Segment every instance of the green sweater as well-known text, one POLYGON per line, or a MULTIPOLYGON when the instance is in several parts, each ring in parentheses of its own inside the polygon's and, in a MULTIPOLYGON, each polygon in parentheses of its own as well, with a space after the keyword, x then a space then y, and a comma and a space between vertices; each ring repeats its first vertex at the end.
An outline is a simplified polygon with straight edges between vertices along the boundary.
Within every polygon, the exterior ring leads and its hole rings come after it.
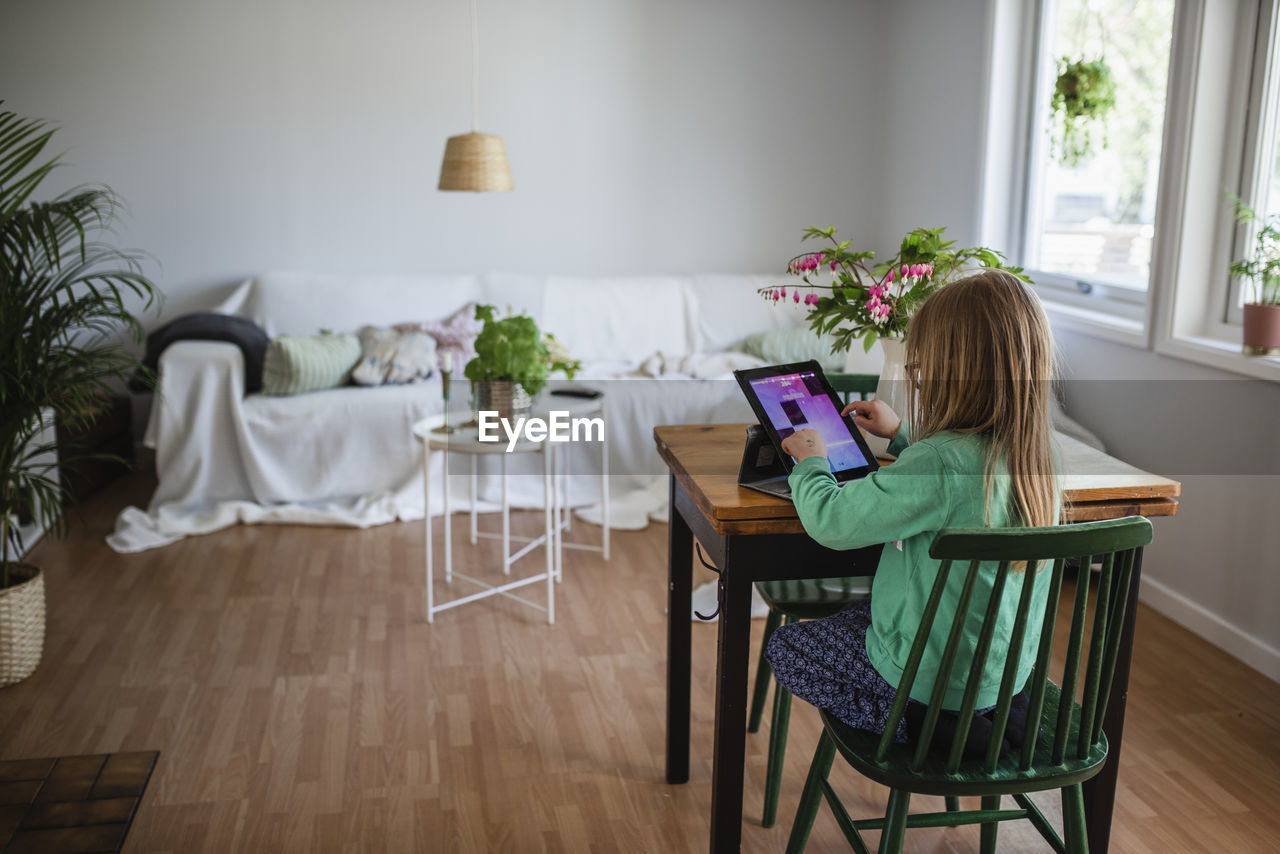
MULTIPOLYGON (((866 635, 867 655, 877 670, 891 685, 898 685, 940 564, 928 554, 937 531, 954 527, 1002 527, 1008 524, 1010 480, 997 469, 988 521, 986 513, 984 478, 986 439, 979 435, 944 432, 907 446, 904 424, 888 449, 899 457, 893 464, 839 489, 824 457, 809 458, 796 465, 789 479, 793 501, 806 531, 819 543, 832 549, 851 549, 886 543, 872 585, 872 624, 866 635)), ((955 565, 952 569, 911 695, 926 704, 938 674, 938 667, 968 566, 955 565)), ((959 707, 998 564, 989 563, 980 572, 944 704, 950 710, 959 707)), ((1015 572, 1008 577, 999 620, 977 699, 979 709, 995 704, 1024 575, 1015 572)), ((1039 624, 1032 619, 1025 634, 1015 690, 1021 690, 1032 667, 1039 638, 1039 624)), ((1032 613, 1043 607, 1049 586, 1049 572, 1036 574, 1032 613)))

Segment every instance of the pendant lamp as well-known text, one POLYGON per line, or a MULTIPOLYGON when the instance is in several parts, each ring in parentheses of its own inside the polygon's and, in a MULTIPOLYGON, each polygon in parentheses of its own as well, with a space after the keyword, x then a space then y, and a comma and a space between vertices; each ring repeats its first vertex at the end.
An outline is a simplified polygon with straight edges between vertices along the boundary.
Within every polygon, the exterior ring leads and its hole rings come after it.
POLYGON ((499 136, 477 132, 479 68, 478 29, 476 0, 471 0, 472 82, 472 132, 450 137, 447 141, 438 186, 438 190, 480 192, 509 191, 514 188, 503 141, 499 136))

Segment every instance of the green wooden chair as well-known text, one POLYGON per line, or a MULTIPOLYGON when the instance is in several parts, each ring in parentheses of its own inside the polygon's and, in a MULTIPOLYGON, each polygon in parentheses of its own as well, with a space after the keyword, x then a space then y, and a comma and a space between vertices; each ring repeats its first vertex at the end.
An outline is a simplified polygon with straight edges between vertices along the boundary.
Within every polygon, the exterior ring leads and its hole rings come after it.
MULTIPOLYGON (((769 687, 771 671, 763 653, 774 630, 782 623, 830 616, 839 612, 852 602, 865 597, 870 592, 870 576, 814 580, 758 582, 756 588, 769 608, 755 680, 748 729, 752 733, 758 732, 769 687)), ((778 685, 772 708, 765 797, 762 825, 770 828, 775 822, 788 727, 791 695, 778 685)), ((874 394, 879 378, 874 374, 838 374, 826 374, 831 386, 848 402, 851 395, 856 394, 863 400, 874 394)))
POLYGON ((1109 746, 1101 725, 1110 692, 1136 549, 1152 542, 1151 524, 1144 517, 1136 517, 1048 528, 962 529, 941 532, 930 551, 942 563, 904 671, 884 734, 876 735, 851 728, 822 712, 824 727, 800 801, 786 851, 803 851, 823 797, 855 852, 869 853, 860 830, 882 829, 879 852, 901 852, 906 828, 981 823, 981 852, 994 853, 999 821, 1028 818, 1057 852, 1088 852, 1082 784, 1102 768, 1109 746), (953 619, 918 738, 913 744, 896 745, 891 738, 906 710, 909 686, 914 683, 949 575, 964 574, 957 613, 967 614, 978 573, 995 573, 990 602, 973 604, 974 613, 982 612, 982 628, 970 662, 957 655, 964 620, 953 619), (1032 584, 1017 584, 1017 612, 991 726, 991 739, 982 759, 961 758, 976 705, 979 678, 991 649, 996 614, 1014 561, 1051 561, 1039 569, 1050 574, 1047 602, 1042 610, 1032 608, 1032 584), (836 752, 862 774, 891 789, 884 819, 851 820, 827 780, 836 752), (1031 621, 1039 623, 1041 632, 1034 667, 1025 688, 1029 698, 1025 739, 1019 750, 1000 752, 1015 690, 1019 648, 1031 621), (1081 573, 1073 598, 1065 661, 1057 683, 1048 678, 1066 558, 1081 558, 1081 567, 1100 557, 1096 592, 1091 596, 1090 574, 1081 573), (946 755, 931 749, 949 676, 958 665, 970 674, 946 755), (981 797, 981 810, 908 815, 911 794, 981 797), (1060 838, 1025 793, 1060 788, 1065 840, 1060 838), (1001 810, 1002 795, 1012 795, 1019 809, 1001 810))
POLYGON ((879 380, 879 374, 863 374, 827 373, 826 377, 836 392, 841 394, 846 404, 850 401, 852 394, 857 394, 861 400, 867 400, 870 396, 874 396, 879 380))

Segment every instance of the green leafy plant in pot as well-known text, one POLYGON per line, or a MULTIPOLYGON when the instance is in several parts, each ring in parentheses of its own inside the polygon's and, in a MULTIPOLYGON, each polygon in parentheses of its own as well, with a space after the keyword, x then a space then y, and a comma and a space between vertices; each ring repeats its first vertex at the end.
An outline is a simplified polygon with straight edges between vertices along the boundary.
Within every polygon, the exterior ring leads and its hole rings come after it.
POLYGON ((1257 356, 1280 355, 1280 216, 1274 215, 1264 217, 1244 204, 1239 197, 1230 195, 1237 223, 1257 223, 1252 252, 1249 257, 1232 263, 1229 268, 1231 275, 1253 284, 1254 298, 1243 306, 1242 347, 1247 355, 1257 356))
MULTIPOLYGON (((1116 104, 1116 88, 1110 67, 1101 59, 1072 61, 1064 56, 1060 61, 1051 100, 1051 110, 1053 121, 1053 149, 1060 163, 1069 167, 1078 166, 1093 153, 1092 132, 1095 126, 1102 125, 1116 104)), ((1106 147, 1105 135, 1101 146, 1106 147)))
POLYGON ((562 369, 571 380, 579 366, 552 336, 541 334, 535 320, 523 314, 511 314, 503 318, 497 318, 493 305, 478 305, 475 319, 483 321, 483 327, 475 342, 476 356, 465 365, 464 374, 474 385, 477 410, 498 412, 500 417, 512 417, 528 410, 534 397, 542 390, 552 372, 562 369))
POLYGON ((54 418, 74 429, 90 426, 113 383, 133 373, 140 366, 119 341, 121 331, 140 339, 143 330, 127 305, 137 301, 148 309, 160 299, 157 289, 141 271, 140 257, 96 239, 109 231, 121 203, 110 189, 96 186, 77 188, 42 203, 31 199, 59 160, 41 157, 54 132, 42 121, 22 118, 9 111, 0 111, 0 687, 22 680, 36 669, 43 649, 45 604, 43 571, 21 561, 20 517, 26 516, 51 535, 64 534, 72 497, 60 477, 59 466, 69 470, 95 454, 57 459, 57 446, 47 427, 54 418))

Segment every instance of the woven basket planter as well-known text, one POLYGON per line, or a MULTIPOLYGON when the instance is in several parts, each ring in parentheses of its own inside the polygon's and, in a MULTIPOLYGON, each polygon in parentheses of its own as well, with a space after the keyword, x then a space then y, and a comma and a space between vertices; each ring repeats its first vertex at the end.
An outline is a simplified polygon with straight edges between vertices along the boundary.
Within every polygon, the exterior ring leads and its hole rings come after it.
POLYGON ((43 574, 39 568, 28 564, 9 564, 10 579, 18 582, 0 591, 0 687, 11 685, 24 679, 33 673, 40 662, 44 643, 46 618, 43 574))

